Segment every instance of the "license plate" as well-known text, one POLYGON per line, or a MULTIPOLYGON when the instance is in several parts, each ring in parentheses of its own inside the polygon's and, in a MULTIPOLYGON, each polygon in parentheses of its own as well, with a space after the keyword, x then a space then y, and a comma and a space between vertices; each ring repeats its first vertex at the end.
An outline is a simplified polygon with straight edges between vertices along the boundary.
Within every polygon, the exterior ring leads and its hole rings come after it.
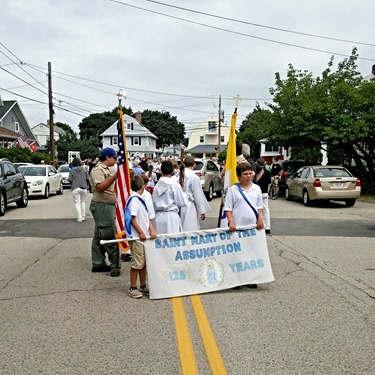
POLYGON ((337 188, 343 188, 344 186, 344 184, 342 183, 334 183, 334 187, 337 188))

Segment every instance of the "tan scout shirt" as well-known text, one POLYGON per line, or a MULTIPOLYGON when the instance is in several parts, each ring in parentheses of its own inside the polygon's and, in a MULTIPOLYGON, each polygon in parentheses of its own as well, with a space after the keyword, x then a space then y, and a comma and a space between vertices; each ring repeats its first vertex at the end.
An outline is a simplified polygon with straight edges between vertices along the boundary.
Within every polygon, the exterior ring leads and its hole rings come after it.
POLYGON ((113 174, 105 164, 99 161, 95 167, 92 170, 90 174, 90 182, 92 189, 93 195, 92 200, 95 201, 110 204, 116 204, 116 196, 114 191, 115 185, 115 181, 106 191, 101 191, 97 190, 96 185, 99 184, 113 174))

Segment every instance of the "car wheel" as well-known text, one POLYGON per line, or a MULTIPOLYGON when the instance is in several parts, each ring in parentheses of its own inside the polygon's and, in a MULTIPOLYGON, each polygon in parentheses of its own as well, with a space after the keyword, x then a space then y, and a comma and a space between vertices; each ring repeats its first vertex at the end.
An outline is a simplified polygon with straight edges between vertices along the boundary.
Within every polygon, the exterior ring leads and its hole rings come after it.
POLYGON ((62 183, 60 183, 60 187, 58 191, 57 192, 58 195, 62 195, 64 191, 64 188, 62 183))
POLYGON ((289 188, 287 186, 285 189, 285 199, 289 201, 291 201, 293 199, 291 195, 290 194, 289 188))
POLYGON ((345 200, 345 202, 346 206, 350 207, 354 205, 356 201, 356 199, 349 199, 345 200))
POLYGON ((28 203, 28 193, 26 188, 24 188, 22 194, 22 198, 17 201, 16 203, 18 208, 23 208, 27 207, 28 203))
POLYGON ((2 192, 0 194, 0 216, 4 216, 6 207, 6 201, 5 194, 6 193, 2 192))
POLYGON ((309 195, 306 189, 303 193, 303 203, 305 206, 309 206, 310 204, 310 200, 309 195))
POLYGON ((47 183, 45 190, 44 196, 42 196, 46 199, 50 198, 49 197, 49 186, 47 183))
POLYGON ((207 193, 205 193, 207 201, 211 201, 213 197, 213 186, 214 185, 210 184, 209 189, 207 193))

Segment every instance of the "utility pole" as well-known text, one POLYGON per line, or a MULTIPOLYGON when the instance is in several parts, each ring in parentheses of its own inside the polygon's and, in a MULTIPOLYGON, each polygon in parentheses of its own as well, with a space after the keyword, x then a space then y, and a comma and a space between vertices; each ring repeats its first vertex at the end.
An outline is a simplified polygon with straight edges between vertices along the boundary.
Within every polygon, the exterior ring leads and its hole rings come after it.
POLYGON ((218 155, 220 154, 221 150, 221 96, 220 94, 219 101, 218 118, 218 144, 217 149, 218 155))
POLYGON ((55 160, 55 151, 54 132, 54 122, 53 117, 54 113, 53 109, 52 88, 52 81, 51 66, 51 62, 48 62, 48 89, 49 111, 49 116, 50 138, 50 147, 51 159, 52 165, 56 167, 55 160))

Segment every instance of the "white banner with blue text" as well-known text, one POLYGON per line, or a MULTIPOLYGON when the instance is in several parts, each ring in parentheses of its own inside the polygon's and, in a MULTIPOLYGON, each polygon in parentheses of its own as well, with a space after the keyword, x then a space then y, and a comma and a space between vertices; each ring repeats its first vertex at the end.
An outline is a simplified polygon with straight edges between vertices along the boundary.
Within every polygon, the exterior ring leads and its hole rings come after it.
POLYGON ((221 228, 166 235, 159 235, 157 239, 145 241, 146 260, 149 286, 151 299, 157 299, 204 293, 225 289, 241 285, 266 283, 274 281, 266 240, 265 231, 256 229, 252 227, 244 227, 234 232, 221 228))

